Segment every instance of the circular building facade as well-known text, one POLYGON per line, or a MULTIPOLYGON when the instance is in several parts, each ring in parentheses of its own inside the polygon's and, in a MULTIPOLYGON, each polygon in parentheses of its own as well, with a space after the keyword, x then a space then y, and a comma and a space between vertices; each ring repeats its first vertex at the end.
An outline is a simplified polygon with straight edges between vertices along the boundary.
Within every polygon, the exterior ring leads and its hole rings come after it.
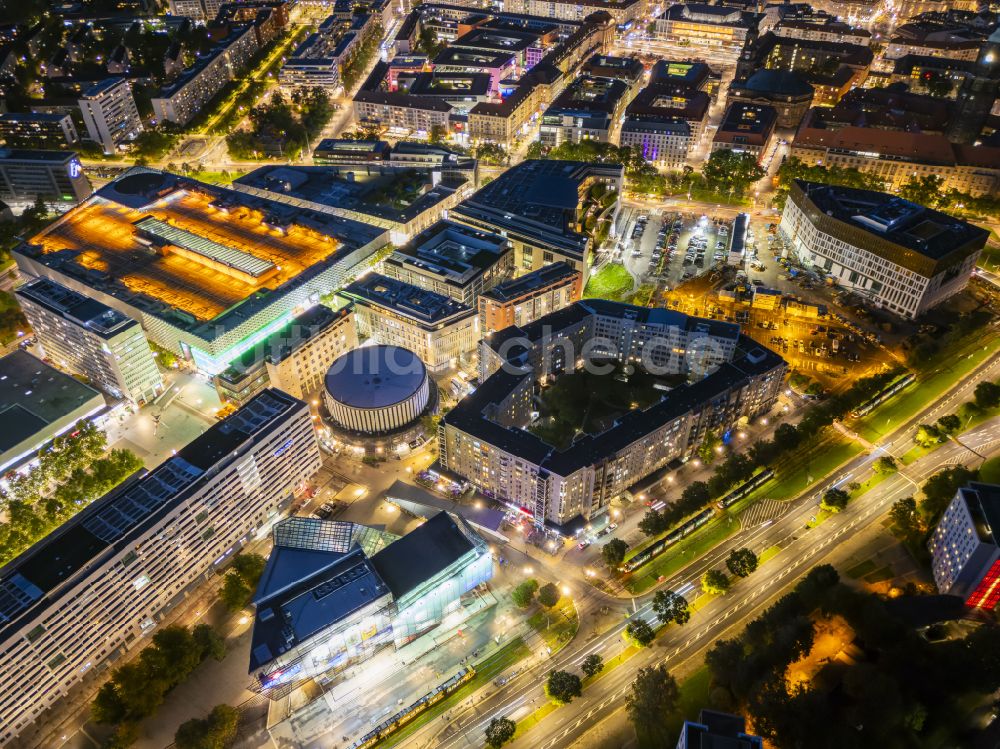
POLYGON ((427 407, 430 395, 430 386, 426 367, 414 353, 404 348, 388 345, 376 345, 357 348, 342 355, 332 364, 325 377, 325 401, 332 420, 343 429, 369 434, 384 434, 401 428, 415 421, 427 407))

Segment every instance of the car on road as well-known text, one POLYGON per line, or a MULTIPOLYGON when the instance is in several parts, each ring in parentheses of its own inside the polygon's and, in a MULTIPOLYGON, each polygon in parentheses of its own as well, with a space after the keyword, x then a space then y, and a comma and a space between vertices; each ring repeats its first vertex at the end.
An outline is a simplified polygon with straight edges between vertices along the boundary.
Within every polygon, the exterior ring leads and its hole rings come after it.
POLYGON ((577 543, 577 547, 580 551, 585 549, 589 546, 591 542, 589 540, 585 539, 577 543))

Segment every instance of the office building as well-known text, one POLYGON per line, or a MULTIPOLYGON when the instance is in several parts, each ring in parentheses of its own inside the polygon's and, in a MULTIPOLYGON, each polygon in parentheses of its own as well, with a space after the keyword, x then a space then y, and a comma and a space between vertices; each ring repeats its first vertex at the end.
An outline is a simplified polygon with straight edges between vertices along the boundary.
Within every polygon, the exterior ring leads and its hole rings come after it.
POLYGON ((24 351, 17 350, 0 359, 0 472, 16 468, 34 456, 40 447, 75 427, 82 420, 101 419, 109 411, 105 400, 99 391, 60 371, 24 351))
POLYGON ((0 708, 5 719, 0 731, 0 742, 9 741, 82 682, 94 674, 102 678, 106 664, 141 646, 169 611, 209 578, 245 542, 263 532, 322 465, 308 405, 276 390, 266 390, 145 475, 138 474, 86 508, 0 570, 0 655, 5 663, 19 664, 0 685, 0 708))
POLYGON ((730 85, 727 103, 739 102, 757 106, 768 106, 774 109, 777 114, 776 126, 780 128, 793 128, 799 125, 812 103, 814 95, 814 88, 797 74, 779 70, 764 69, 756 72, 745 80, 735 81, 730 85))
POLYGON ((556 147, 566 142, 577 143, 586 140, 609 142, 617 128, 618 121, 628 101, 629 84, 622 80, 584 75, 578 77, 551 103, 542 116, 539 131, 539 139, 545 146, 556 147))
POLYGON ((49 278, 88 297, 95 298, 140 322, 150 340, 190 362, 208 376, 222 372, 241 354, 289 322, 296 312, 311 307, 368 267, 371 256, 389 242, 386 230, 347 219, 145 168, 136 168, 104 186, 92 197, 13 250, 20 271, 28 278, 49 278))
POLYGON ((746 723, 743 717, 703 708, 699 712, 698 721, 685 720, 675 749, 764 749, 763 739, 746 733, 746 723))
POLYGON ((329 365, 342 354, 358 346, 358 339, 351 308, 347 307, 334 311, 320 303, 293 318, 289 323, 243 353, 225 370, 214 378, 216 388, 223 401, 241 406, 265 388, 276 388, 296 398, 305 399, 320 390, 329 365))
POLYGON ((711 104, 711 97, 702 90, 692 89, 676 83, 652 83, 643 89, 627 107, 619 138, 619 145, 639 147, 644 159, 658 166, 677 171, 683 167, 691 151, 699 142, 707 123, 711 104))
POLYGON ((827 185, 796 180, 792 185, 778 230, 802 264, 861 296, 869 303, 909 319, 918 317, 965 287, 989 235, 984 229, 886 193, 827 185))
POLYGON ((959 489, 942 516, 929 541, 934 579, 939 593, 960 596, 971 607, 993 611, 1000 600, 1000 551, 994 526, 1000 529, 1000 486, 974 482, 959 489))
POLYGON ((60 149, 77 144, 80 139, 77 129, 69 114, 42 113, 28 112, 26 113, 8 113, 0 114, 0 138, 10 148, 60 149))
POLYGON ((255 611, 249 669, 260 692, 277 699, 305 681, 361 663, 384 648, 401 649, 420 636, 439 628, 448 616, 460 622, 479 607, 462 599, 492 578, 493 562, 487 543, 461 516, 441 511, 403 537, 396 537, 358 524, 294 517, 274 526, 274 548, 254 598, 255 611))
POLYGON ((79 105, 87 131, 89 139, 100 145, 106 154, 115 154, 122 144, 132 140, 142 131, 142 122, 128 81, 124 78, 115 77, 106 79, 86 90, 79 100, 79 105))
POLYGON ((19 288, 15 295, 34 332, 44 356, 59 367, 84 377, 115 399, 126 399, 140 406, 158 396, 165 386, 144 332, 137 321, 106 305, 47 279, 38 279, 19 288))
POLYGON ((844 43, 870 47, 871 41, 871 32, 863 28, 850 25, 829 16, 820 18, 812 19, 782 18, 774 28, 774 33, 779 36, 810 41, 820 41, 836 43, 844 43))
POLYGON ((484 337, 511 326, 524 326, 538 319, 580 300, 582 293, 582 273, 565 262, 557 262, 522 276, 499 284, 481 294, 479 298, 479 327, 484 337))
POLYGON ((65 151, 49 151, 0 148, 0 199, 6 203, 34 203, 38 198, 55 203, 78 203, 92 195, 92 188, 76 153, 65 151))
POLYGON ((711 144, 711 151, 729 149, 736 153, 752 153, 760 163, 768 153, 777 123, 778 117, 776 110, 772 106, 751 104, 736 100, 728 106, 711 144))
POLYGON ((433 70, 443 73, 481 73, 489 76, 489 93, 494 96, 500 96, 500 82, 516 74, 516 63, 514 55, 509 52, 495 52, 455 47, 448 47, 439 53, 433 60, 433 70))
POLYGON ((474 353, 481 337, 479 322, 473 308, 450 297, 372 272, 344 288, 337 295, 353 304, 358 334, 381 344, 397 346, 413 351, 432 373, 443 372, 468 360, 474 353))
POLYGON ((474 310, 480 293, 512 275, 514 268, 514 254, 509 242, 500 234, 477 229, 450 221, 439 221, 388 256, 382 263, 382 273, 387 276, 455 300, 474 310))
POLYGON ((441 466, 467 479, 482 492, 533 516, 535 523, 569 536, 606 511, 609 503, 645 477, 674 460, 691 455, 709 430, 722 434, 741 420, 768 413, 781 391, 786 365, 779 356, 741 335, 736 324, 688 317, 676 312, 598 300, 584 300, 520 327, 506 328, 483 341, 480 358, 481 385, 444 416, 438 433, 441 466), (536 386, 574 371, 582 359, 631 365, 654 377, 686 375, 690 382, 672 388, 647 407, 627 411, 588 432, 582 432, 556 446, 528 429, 534 414, 536 386))
MULTIPOLYGON (((591 187, 600 184, 620 195, 624 171, 622 165, 550 160, 527 160, 509 169, 450 211, 450 219, 484 230, 501 232, 514 249, 514 268, 517 273, 535 270, 558 261, 566 261, 586 276, 587 256, 593 241, 580 224, 581 208, 591 187)), ((617 206, 608 218, 614 223, 617 213, 617 206)))
POLYGON ((711 50, 714 55, 735 59, 747 44, 753 42, 761 30, 765 15, 746 11, 738 7, 697 3, 680 3, 669 7, 655 20, 655 33, 657 38, 668 43, 711 50))

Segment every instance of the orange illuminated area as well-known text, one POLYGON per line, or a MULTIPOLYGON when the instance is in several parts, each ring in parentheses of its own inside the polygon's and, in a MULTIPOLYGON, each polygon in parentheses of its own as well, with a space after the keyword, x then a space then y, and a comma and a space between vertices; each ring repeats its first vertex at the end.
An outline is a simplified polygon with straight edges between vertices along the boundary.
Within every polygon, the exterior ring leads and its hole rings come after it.
POLYGON ((30 241, 48 253, 68 249, 80 251, 77 262, 88 268, 106 272, 133 291, 160 300, 206 322, 261 289, 274 289, 334 254, 340 245, 336 239, 306 227, 293 224, 284 229, 267 226, 260 212, 244 206, 224 210, 212 206, 213 195, 186 188, 139 210, 101 199, 82 205, 30 241), (158 250, 143 243, 133 223, 150 215, 176 227, 274 264, 277 270, 255 280, 252 276, 237 273, 190 252, 158 250))

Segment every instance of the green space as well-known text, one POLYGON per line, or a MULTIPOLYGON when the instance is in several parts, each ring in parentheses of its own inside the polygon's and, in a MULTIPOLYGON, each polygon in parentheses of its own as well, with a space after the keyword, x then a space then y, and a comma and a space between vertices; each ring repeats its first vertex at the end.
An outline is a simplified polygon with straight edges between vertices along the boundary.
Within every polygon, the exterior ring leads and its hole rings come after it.
POLYGON ((640 371, 632 374, 626 380, 616 373, 598 374, 580 371, 562 375, 540 393, 543 406, 540 418, 528 429, 548 443, 560 449, 567 447, 580 432, 595 434, 609 427, 615 418, 633 409, 643 409, 659 401, 665 392, 654 387, 661 379, 640 371))
POLYGON ((696 720, 701 709, 709 706, 709 695, 711 684, 711 672, 707 666, 703 665, 679 683, 679 691, 676 709, 667 721, 666 733, 679 736, 684 720, 696 720))
POLYGON ((740 525, 732 515, 727 514, 722 518, 712 522, 698 530, 643 566, 623 578, 623 584, 631 594, 640 594, 649 590, 656 585, 661 577, 667 578, 682 569, 688 564, 706 553, 732 535, 739 531, 740 525))
POLYGON ((387 747, 400 745, 424 726, 438 717, 491 682, 495 678, 510 667, 531 654, 530 650, 521 638, 516 638, 489 657, 475 665, 476 673, 473 678, 445 699, 431 707, 401 729, 384 740, 383 745, 387 747))
POLYGON ((940 351, 931 358, 916 382, 891 399, 868 416, 855 421, 852 426, 859 435, 872 442, 877 441, 917 413, 929 403, 936 401, 941 395, 963 379, 996 351, 997 338, 995 333, 984 334, 981 330, 963 340, 958 346, 940 351))
POLYGON ((810 449, 794 453, 776 469, 776 479, 773 484, 763 486, 757 494, 764 490, 770 498, 782 500, 790 499, 799 495, 814 483, 826 477, 844 462, 863 452, 862 446, 837 434, 829 436, 810 449))
POLYGON ((778 545, 772 545, 766 549, 759 555, 758 566, 762 566, 766 562, 778 555, 782 548, 778 545))
POLYGON ((868 559, 846 570, 844 574, 853 579, 859 579, 875 571, 876 569, 875 561, 868 559))
POLYGON ((15 340, 19 332, 26 333, 30 330, 28 324, 14 295, 0 290, 0 344, 6 345, 15 340))
POLYGON ((333 114, 334 106, 326 92, 318 89, 306 90, 297 90, 287 99, 279 92, 274 94, 267 103, 255 107, 249 111, 250 129, 233 132, 225 138, 230 155, 239 159, 257 159, 261 154, 294 159, 304 150, 308 150, 311 141, 318 136, 333 114))
POLYGON ((564 596, 557 604, 550 609, 540 610, 528 618, 528 623, 536 632, 540 634, 553 653, 560 649, 572 640, 579 628, 579 620, 578 613, 572 599, 564 596))
POLYGON ((618 300, 631 291, 635 280, 623 265, 616 263, 608 263, 590 276, 583 294, 584 298, 595 298, 611 300, 618 300))
POLYGON ((992 484, 1000 484, 1000 456, 986 461, 979 469, 979 480, 992 484))
POLYGON ((994 272, 1000 271, 1000 243, 995 233, 991 231, 992 236, 990 241, 983 249, 977 262, 977 264, 981 267, 994 272))

